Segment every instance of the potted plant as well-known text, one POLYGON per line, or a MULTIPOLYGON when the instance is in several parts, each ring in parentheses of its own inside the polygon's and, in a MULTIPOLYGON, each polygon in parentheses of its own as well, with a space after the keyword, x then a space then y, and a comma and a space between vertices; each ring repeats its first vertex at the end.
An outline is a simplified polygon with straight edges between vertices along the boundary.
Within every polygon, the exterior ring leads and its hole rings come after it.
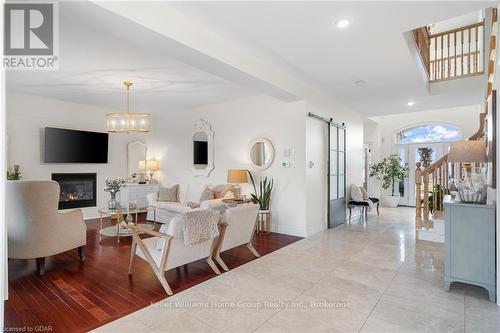
POLYGON ((395 195, 395 183, 401 181, 407 177, 409 169, 407 163, 403 164, 402 161, 397 154, 392 154, 382 160, 382 161, 371 166, 370 176, 373 176, 382 181, 382 188, 385 190, 391 188, 391 196, 382 196, 382 203, 389 207, 398 207, 400 199, 399 193, 395 195))
POLYGON ((254 193, 251 194, 251 198, 253 203, 258 203, 260 207, 260 211, 270 211, 270 201, 272 192, 274 185, 274 181, 272 178, 268 179, 267 177, 259 180, 259 191, 258 191, 252 174, 248 171, 254 189, 254 193))
POLYGON ((8 170, 7 173, 7 180, 20 180, 21 178, 21 174, 20 170, 19 165, 14 165, 13 170, 13 171, 8 170))

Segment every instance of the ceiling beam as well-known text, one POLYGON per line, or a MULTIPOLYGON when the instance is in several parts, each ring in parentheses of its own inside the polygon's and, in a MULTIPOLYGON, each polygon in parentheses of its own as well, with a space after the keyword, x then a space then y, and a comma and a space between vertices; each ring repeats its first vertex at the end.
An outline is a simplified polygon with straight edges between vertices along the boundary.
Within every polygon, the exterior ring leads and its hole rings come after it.
POLYGON ((164 37, 164 43, 168 44, 169 56, 210 73, 288 102, 306 99, 324 102, 330 99, 313 85, 293 75, 287 71, 255 55, 252 50, 243 45, 214 32, 207 27, 180 13, 167 3, 163 2, 130 2, 94 1, 95 4, 157 33, 164 37))

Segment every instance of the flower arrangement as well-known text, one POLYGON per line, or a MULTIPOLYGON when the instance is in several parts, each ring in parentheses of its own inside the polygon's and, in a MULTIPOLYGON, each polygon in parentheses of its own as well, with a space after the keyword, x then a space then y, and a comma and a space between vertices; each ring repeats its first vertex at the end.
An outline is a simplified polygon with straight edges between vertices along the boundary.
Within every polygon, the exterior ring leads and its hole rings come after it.
POLYGON ((7 173, 7 180, 18 180, 22 179, 20 170, 19 165, 14 165, 13 170, 13 171, 8 170, 7 173))
POLYGON ((106 178, 105 180, 105 184, 104 191, 106 192, 115 193, 119 192, 121 188, 125 186, 125 182, 126 183, 124 178, 118 177, 120 178, 106 178))
POLYGON ((104 190, 105 192, 109 192, 111 196, 111 198, 108 202, 108 209, 111 210, 115 210, 119 209, 119 204, 117 200, 116 199, 116 193, 119 192, 122 187, 124 187, 126 182, 125 179, 120 177, 121 178, 106 178, 105 181, 105 185, 104 190))

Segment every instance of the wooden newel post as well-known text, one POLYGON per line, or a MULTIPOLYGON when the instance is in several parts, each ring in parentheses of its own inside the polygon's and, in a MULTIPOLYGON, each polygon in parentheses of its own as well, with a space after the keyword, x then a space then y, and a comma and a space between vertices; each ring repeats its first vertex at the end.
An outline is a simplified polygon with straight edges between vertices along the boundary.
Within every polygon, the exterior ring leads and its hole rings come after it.
POLYGON ((423 175, 424 196, 423 205, 423 214, 424 222, 429 222, 429 174, 426 172, 424 172, 423 175))
POLYGON ((415 193, 416 203, 416 216, 419 220, 422 216, 421 192, 422 174, 421 167, 420 169, 421 163, 419 162, 416 163, 415 175, 415 179, 416 189, 415 193))

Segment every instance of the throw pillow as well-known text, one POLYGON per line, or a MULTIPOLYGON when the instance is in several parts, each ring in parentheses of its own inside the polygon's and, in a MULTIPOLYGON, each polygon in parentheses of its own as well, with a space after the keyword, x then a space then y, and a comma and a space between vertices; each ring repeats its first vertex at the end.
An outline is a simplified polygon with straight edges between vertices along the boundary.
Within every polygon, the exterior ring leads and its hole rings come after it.
POLYGON ((364 187, 360 187, 360 189, 362 193, 363 200, 368 200, 369 198, 368 192, 367 191, 364 187))
POLYGON ((200 199, 200 203, 207 200, 211 200, 215 199, 215 191, 212 189, 208 187, 206 187, 202 193, 200 199))
POLYGON ((233 185, 225 184, 223 185, 219 185, 214 188, 215 195, 215 199, 228 198, 233 198, 234 196, 234 189, 233 185))
POLYGON ((157 201, 166 202, 179 202, 179 185, 177 184, 168 188, 161 186, 160 186, 158 190, 157 201))
POLYGON ((359 202, 363 201, 363 195, 361 190, 360 187, 354 184, 352 184, 350 190, 350 192, 351 200, 359 202))
POLYGON ((193 209, 201 207, 200 206, 200 204, 199 203, 191 202, 187 202, 187 206, 193 209))

